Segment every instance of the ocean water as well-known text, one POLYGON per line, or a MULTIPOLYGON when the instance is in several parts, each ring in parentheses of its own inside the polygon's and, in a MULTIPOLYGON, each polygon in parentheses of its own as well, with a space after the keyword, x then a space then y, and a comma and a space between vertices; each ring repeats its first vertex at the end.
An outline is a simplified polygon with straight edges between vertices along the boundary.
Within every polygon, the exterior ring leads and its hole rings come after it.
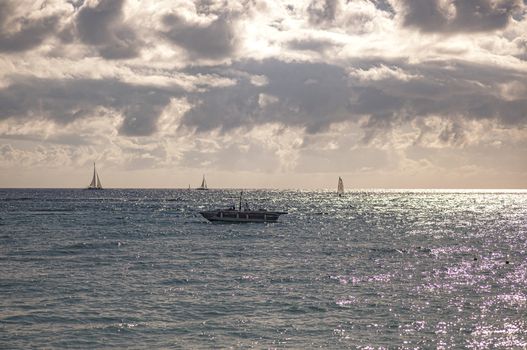
POLYGON ((281 191, 253 190, 244 196, 255 206, 289 211, 276 224, 210 224, 200 217, 199 210, 229 205, 237 201, 238 190, 97 190, 0 190, 0 349, 58 348, 77 349, 127 348, 132 349, 158 348, 193 349, 223 348, 332 349, 422 348, 527 349, 527 192, 457 191, 354 191, 339 199, 333 192, 281 191))

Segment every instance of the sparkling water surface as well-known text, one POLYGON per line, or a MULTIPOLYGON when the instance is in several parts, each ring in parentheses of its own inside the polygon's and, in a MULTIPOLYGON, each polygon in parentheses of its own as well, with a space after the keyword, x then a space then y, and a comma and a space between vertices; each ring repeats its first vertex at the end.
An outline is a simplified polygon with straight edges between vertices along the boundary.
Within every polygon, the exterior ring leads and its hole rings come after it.
POLYGON ((199 215, 200 210, 228 206, 236 202, 239 190, 92 190, 33 190, 0 190, 0 349, 55 348, 82 349, 111 348, 260 348, 297 349, 320 348, 421 348, 518 349, 527 348, 527 192, 469 191, 353 191, 338 199, 333 192, 247 190, 245 197, 254 207, 289 211, 274 224, 210 224, 199 215))

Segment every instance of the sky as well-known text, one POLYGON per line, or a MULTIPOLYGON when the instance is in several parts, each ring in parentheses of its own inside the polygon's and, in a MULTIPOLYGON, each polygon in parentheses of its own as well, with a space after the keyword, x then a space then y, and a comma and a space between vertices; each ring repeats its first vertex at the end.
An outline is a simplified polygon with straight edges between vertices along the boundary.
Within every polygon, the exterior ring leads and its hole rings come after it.
POLYGON ((198 187, 204 174, 210 188, 336 189, 338 176, 342 176, 346 189, 387 188, 527 188, 527 0, 317 0, 295 1, 255 0, 0 0, 0 187, 30 187, 81 188, 89 185, 95 161, 103 186, 114 188, 181 188, 198 187))

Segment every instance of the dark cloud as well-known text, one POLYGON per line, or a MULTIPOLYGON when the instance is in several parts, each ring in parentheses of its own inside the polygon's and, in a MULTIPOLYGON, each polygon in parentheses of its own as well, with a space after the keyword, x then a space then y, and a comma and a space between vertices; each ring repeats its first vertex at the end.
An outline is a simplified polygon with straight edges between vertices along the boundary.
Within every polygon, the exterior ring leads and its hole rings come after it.
POLYGON ((71 4, 75 10, 76 10, 82 7, 85 1, 86 0, 67 0, 67 3, 71 4))
POLYGON ((518 49, 519 53, 519 54, 515 55, 520 59, 527 61, 527 35, 525 36, 514 39, 513 43, 515 44, 518 49))
POLYGON ((124 59, 138 57, 141 44, 132 28, 124 23, 122 11, 125 0, 102 0, 94 7, 84 6, 79 11, 76 17, 76 30, 81 41, 86 44, 95 46, 98 50, 101 56, 108 59, 124 59))
POLYGON ((87 79, 73 80, 56 80, 19 77, 16 83, 0 90, 0 119, 12 118, 47 118, 64 125, 75 120, 101 114, 97 110, 102 107, 112 110, 123 115, 124 119, 119 131, 122 135, 135 136, 145 136, 150 135, 156 131, 158 117, 173 96, 182 94, 180 90, 130 85, 114 80, 91 80, 87 79))
MULTIPOLYGON (((363 117, 369 118, 362 125, 365 132, 364 142, 371 141, 377 134, 422 117, 431 116, 440 116, 444 118, 485 119, 497 120, 503 125, 515 126, 527 124, 527 96, 514 99, 502 97, 497 93, 500 85, 515 81, 527 86, 527 78, 514 71, 487 66, 458 62, 450 62, 447 70, 442 61, 411 66, 408 62, 392 62, 390 68, 392 73, 373 79, 348 74, 343 68, 327 64, 298 62, 284 62, 276 60, 264 60, 236 64, 234 68, 253 74, 265 76, 269 83, 262 86, 251 85, 249 79, 239 78, 237 85, 212 89, 205 92, 194 94, 188 98, 195 106, 186 113, 182 120, 184 125, 202 131, 216 129, 227 130, 239 127, 249 127, 270 122, 274 122, 303 127, 312 134, 325 130, 333 123, 344 121, 358 121, 363 117), (262 94, 275 97, 272 103, 261 105, 259 101, 262 94), (400 74, 412 75, 410 79, 400 74)), ((384 69, 391 63, 365 60, 353 62, 352 65, 365 71, 384 69)), ((453 126, 452 130, 446 130, 443 137, 453 141, 463 134, 453 126)), ((218 67, 211 71, 221 75, 222 68, 218 67)))
POLYGON ((285 124, 305 127, 308 132, 315 133, 324 130, 335 122, 357 119, 364 115, 369 115, 373 118, 391 117, 394 111, 400 110, 405 102, 402 98, 385 93, 380 86, 354 85, 342 67, 319 63, 294 62, 288 63, 275 60, 266 60, 262 62, 253 61, 236 67, 251 74, 262 75, 268 79, 268 84, 263 86, 254 86, 249 81, 242 79, 234 86, 215 89, 192 97, 196 107, 188 111, 183 118, 184 123, 201 131, 218 128, 227 130, 241 126, 248 126, 270 122, 281 122, 285 124), (264 106, 258 105, 260 94, 277 97, 277 102, 264 106))
POLYGON ((445 127, 440 133, 439 138, 442 142, 449 144, 457 145, 462 144, 465 140, 465 131, 462 125, 457 122, 453 122, 445 127))
POLYGON ((171 42, 187 50, 192 57, 198 58, 215 59, 227 57, 236 51, 238 43, 235 33, 233 19, 226 14, 220 15, 208 25, 204 25, 191 23, 176 15, 171 14, 164 16, 163 21, 169 31, 164 32, 164 36, 171 42))
POLYGON ((395 14, 395 11, 392 6, 389 2, 389 0, 370 0, 375 4, 376 8, 389 13, 393 15, 395 14))
POLYGON ((40 45, 44 40, 52 35, 58 24, 58 17, 54 16, 48 16, 36 19, 31 19, 24 17, 13 18, 12 8, 10 2, 3 0, 0 4, 0 52, 18 52, 30 50, 40 45), (13 31, 12 28, 19 28, 13 31))
POLYGON ((447 4, 439 0, 398 0, 394 2, 399 3, 404 26, 414 27, 424 32, 442 32, 446 33, 465 32, 482 32, 491 31, 502 29, 507 26, 513 14, 522 7, 521 1, 517 0, 455 0, 447 4))
POLYGON ((237 85, 213 89, 202 94, 196 94, 190 97, 196 107, 187 112, 183 119, 185 124, 201 131, 218 128, 226 130, 242 126, 249 126, 270 122, 282 122, 287 125, 303 125, 314 131, 331 123, 331 119, 339 115, 339 109, 346 108, 348 100, 348 89, 344 70, 339 67, 323 64, 293 62, 287 63, 276 60, 266 60, 262 62, 251 61, 234 67, 256 75, 264 75, 269 81, 268 85, 260 86, 252 85, 248 79, 240 79, 237 85), (261 93, 278 97, 278 101, 262 108, 259 102, 261 93))
MULTIPOLYGON (((365 143, 373 140, 376 136, 400 125, 429 116, 437 116, 453 120, 495 120, 507 127, 525 127, 527 123, 527 97, 520 94, 527 85, 527 78, 516 71, 458 61, 449 61, 447 66, 440 61, 412 65, 404 61, 357 60, 349 63, 348 69, 329 64, 301 62, 285 62, 274 59, 240 62, 232 66, 200 67, 189 68, 183 72, 190 75, 211 74, 235 80, 235 85, 207 88, 188 93, 176 88, 166 88, 131 85, 114 80, 60 80, 14 77, 15 83, 0 90, 0 118, 49 118, 60 124, 100 114, 96 111, 101 107, 121 113, 124 118, 119 130, 121 134, 143 136, 155 133, 159 115, 169 103, 171 97, 186 97, 192 107, 181 118, 182 126, 201 132, 217 129, 227 131, 241 127, 249 128, 272 122, 305 128, 308 133, 318 133, 325 130, 333 124, 344 121, 361 121, 365 143), (250 76, 265 76, 266 84, 252 84, 250 76), (355 69, 349 74, 349 66, 355 69)), ((452 144, 460 143, 465 135, 462 129, 464 123, 454 123, 440 135, 441 139, 452 144)))
POLYGON ((16 157, 14 155, 15 151, 14 150, 10 144, 0 145, 0 157, 6 160, 15 160, 16 157))
POLYGON ((313 0, 309 5, 307 9, 309 16, 309 21, 313 24, 322 24, 331 22, 335 20, 337 13, 339 9, 339 0, 313 0))

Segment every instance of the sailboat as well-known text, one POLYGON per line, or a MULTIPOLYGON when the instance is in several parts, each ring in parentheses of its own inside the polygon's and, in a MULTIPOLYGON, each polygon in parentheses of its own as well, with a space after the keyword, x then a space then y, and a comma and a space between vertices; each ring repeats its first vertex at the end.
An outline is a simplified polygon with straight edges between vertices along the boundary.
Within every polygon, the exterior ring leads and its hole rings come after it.
POLYGON ((208 190, 207 185, 204 174, 203 177, 202 182, 200 187, 196 188, 198 190, 208 190))
POLYGON ((92 190, 102 190, 103 188, 97 172, 96 170, 95 163, 94 161, 94 170, 92 180, 90 184, 87 189, 92 190))
POLYGON ((344 187, 343 182, 340 176, 338 180, 337 194, 340 198, 344 193, 344 187))

